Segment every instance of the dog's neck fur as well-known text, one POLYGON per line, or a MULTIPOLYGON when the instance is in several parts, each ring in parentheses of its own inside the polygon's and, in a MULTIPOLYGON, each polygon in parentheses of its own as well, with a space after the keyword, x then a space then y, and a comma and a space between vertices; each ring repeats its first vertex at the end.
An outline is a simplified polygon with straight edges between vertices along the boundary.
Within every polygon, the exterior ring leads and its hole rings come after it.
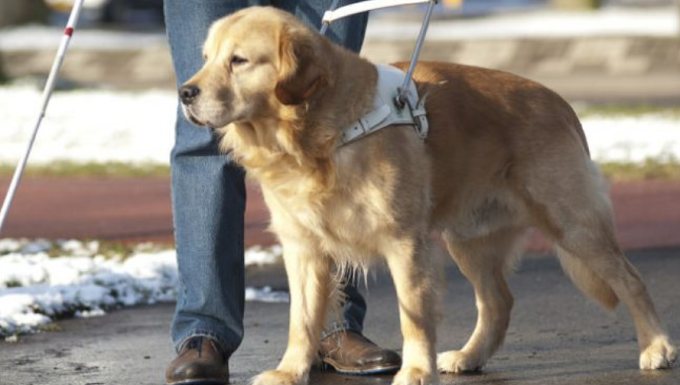
POLYGON ((341 129, 373 109, 374 87, 366 85, 377 83, 377 70, 375 66, 344 48, 333 46, 333 55, 342 56, 342 60, 333 60, 332 79, 329 85, 301 105, 286 106, 278 117, 260 119, 232 124, 219 131, 223 136, 221 140, 221 149, 230 151, 235 160, 245 168, 250 176, 256 179, 265 188, 275 190, 293 190, 298 194, 304 192, 322 197, 331 191, 337 182, 336 164, 333 154, 338 146, 341 129), (352 79, 342 83, 339 79, 352 79))

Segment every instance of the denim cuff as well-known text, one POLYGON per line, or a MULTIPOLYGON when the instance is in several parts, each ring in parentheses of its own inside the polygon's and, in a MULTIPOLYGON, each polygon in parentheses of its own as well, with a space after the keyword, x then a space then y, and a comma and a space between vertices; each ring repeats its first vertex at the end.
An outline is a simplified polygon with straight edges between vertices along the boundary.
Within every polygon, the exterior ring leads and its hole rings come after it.
POLYGON ((198 330, 194 330, 184 337, 180 339, 178 344, 174 347, 177 354, 184 344, 190 339, 196 337, 201 337, 208 338, 216 342, 225 358, 229 359, 230 357, 236 349, 231 347, 227 340, 223 338, 216 333, 210 331, 197 329, 198 330))
POLYGON ((344 320, 342 321, 335 321, 327 328, 322 332, 321 337, 322 340, 326 338, 335 333, 340 332, 352 331, 362 335, 362 328, 356 326, 352 326, 348 320, 344 320))

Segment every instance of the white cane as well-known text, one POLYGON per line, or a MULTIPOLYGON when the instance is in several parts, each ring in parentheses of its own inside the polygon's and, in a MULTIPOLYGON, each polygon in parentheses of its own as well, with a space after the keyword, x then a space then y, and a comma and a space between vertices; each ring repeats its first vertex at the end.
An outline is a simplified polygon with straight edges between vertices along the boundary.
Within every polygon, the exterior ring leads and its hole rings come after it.
POLYGON ((0 212, 0 234, 2 233, 2 229, 22 176, 29 156, 38 131, 45 114, 59 71, 61 67, 70 41, 78 21, 84 0, 75 0, 73 7, 71 12, 54 62, 49 75, 43 92, 42 105, 31 137, 25 152, 18 165, 15 171, 0 212))

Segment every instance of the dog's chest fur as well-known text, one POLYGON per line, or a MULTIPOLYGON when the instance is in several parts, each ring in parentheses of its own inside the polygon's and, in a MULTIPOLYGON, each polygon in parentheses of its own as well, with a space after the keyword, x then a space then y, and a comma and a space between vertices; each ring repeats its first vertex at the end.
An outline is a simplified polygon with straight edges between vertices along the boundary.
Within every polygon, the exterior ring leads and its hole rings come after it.
POLYGON ((417 138, 409 126, 402 130, 382 132, 339 150, 334 159, 332 170, 334 180, 325 185, 307 173, 291 169, 277 176, 286 183, 269 184, 266 180, 260 180, 265 199, 272 216, 271 228, 285 242, 286 238, 306 243, 313 249, 319 250, 336 259, 362 263, 384 254, 394 240, 407 233, 413 233, 413 229, 426 229, 430 202, 430 184, 428 168, 421 141, 417 138), (400 141, 401 148, 384 148, 386 139, 393 143, 395 136, 407 138, 400 141), (375 156, 383 151, 390 156, 375 156), (410 157, 416 153, 419 157, 410 157))
POLYGON ((321 250, 334 258, 346 259, 350 257, 354 259, 366 260, 380 254, 380 248, 376 241, 376 237, 393 232, 396 222, 389 197, 378 183, 369 180, 338 187, 320 194, 314 191, 305 190, 305 181, 292 179, 289 186, 280 186, 274 190, 262 185, 264 195, 272 215, 271 228, 281 237, 312 244, 314 249, 321 250))

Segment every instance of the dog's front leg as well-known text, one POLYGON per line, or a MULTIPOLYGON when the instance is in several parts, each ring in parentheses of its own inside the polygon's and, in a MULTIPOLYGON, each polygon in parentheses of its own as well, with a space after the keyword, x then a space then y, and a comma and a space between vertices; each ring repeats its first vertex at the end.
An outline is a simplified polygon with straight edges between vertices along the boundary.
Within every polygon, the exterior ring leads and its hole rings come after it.
POLYGON ((393 385, 422 385, 438 383, 437 376, 435 354, 436 332, 436 322, 437 314, 435 310, 437 299, 435 286, 437 282, 435 260, 428 257, 424 240, 426 236, 392 242, 391 250, 386 253, 387 262, 395 284, 399 305, 401 328, 404 340, 403 351, 403 363, 401 369, 394 378, 393 385))
POLYGON ((277 369, 264 372, 253 379, 253 385, 295 385, 306 384, 311 366, 317 353, 320 334, 323 327, 330 290, 333 281, 330 276, 330 260, 312 248, 294 241, 282 240, 284 251, 284 259, 291 296, 289 335, 288 345, 285 353, 277 369))

